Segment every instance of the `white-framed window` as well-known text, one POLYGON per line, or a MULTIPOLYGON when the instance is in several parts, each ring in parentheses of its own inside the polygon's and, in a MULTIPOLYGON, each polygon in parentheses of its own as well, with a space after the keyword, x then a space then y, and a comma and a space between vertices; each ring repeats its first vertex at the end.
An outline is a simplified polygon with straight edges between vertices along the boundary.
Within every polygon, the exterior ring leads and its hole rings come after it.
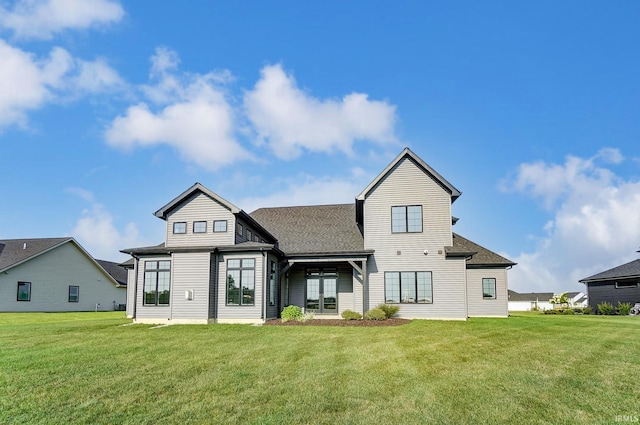
POLYGON ((215 220, 214 222, 214 226, 213 231, 216 232, 227 232, 227 220, 215 220))
POLYGON ((392 233, 418 233, 422 232, 422 205, 412 205, 410 206, 395 206, 391 207, 391 217, 392 233))
POLYGON ((425 304, 433 302, 432 272, 428 271, 407 271, 403 272, 385 272, 385 303, 393 304, 400 303, 420 303, 425 304))
POLYGON ((483 299, 496 299, 496 279, 494 278, 483 278, 482 281, 483 299))
POLYGON ((193 233, 206 233, 207 229, 207 222, 205 221, 194 221, 193 226, 193 233))
POLYGON ((186 232, 187 227, 187 223, 185 222, 175 222, 173 225, 173 233, 176 234, 185 234, 186 232))
POLYGON ((145 264, 143 305, 148 306, 168 306, 170 302, 170 289, 171 261, 167 260, 159 261, 146 261, 145 264))
POLYGON ((255 259, 250 258, 248 259, 231 259, 227 260, 227 289, 226 304, 239 306, 244 305, 255 305, 255 259))

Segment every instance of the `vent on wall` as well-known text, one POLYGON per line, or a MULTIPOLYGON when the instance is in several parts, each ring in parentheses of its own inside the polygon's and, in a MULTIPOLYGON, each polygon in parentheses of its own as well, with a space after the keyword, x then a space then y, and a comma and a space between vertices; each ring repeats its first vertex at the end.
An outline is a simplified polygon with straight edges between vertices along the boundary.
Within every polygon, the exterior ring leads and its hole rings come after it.
POLYGON ((193 290, 185 290, 185 300, 193 300, 193 290))

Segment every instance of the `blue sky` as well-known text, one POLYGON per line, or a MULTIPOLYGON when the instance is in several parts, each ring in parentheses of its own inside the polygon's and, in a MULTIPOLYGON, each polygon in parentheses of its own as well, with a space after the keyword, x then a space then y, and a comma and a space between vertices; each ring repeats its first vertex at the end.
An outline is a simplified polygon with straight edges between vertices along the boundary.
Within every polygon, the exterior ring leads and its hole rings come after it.
POLYGON ((640 3, 636 1, 458 1, 242 2, 190 1, 185 3, 100 0, 0 0, 0 156, 2 160, 0 238, 74 236, 93 256, 118 261, 126 258, 117 251, 127 247, 156 244, 164 239, 164 223, 151 214, 197 180, 250 213, 258 207, 350 202, 407 145, 464 193, 452 208, 459 221, 453 230, 519 263, 510 273, 510 288, 520 291, 582 290, 579 279, 636 258, 640 240, 640 3))

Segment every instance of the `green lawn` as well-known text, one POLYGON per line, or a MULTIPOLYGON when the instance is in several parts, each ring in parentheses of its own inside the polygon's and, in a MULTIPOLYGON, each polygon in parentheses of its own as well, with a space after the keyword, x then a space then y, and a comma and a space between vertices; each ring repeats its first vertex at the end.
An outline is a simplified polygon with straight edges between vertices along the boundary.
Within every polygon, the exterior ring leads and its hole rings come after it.
POLYGON ((640 417, 640 318, 627 317, 516 315, 507 319, 471 319, 466 322, 415 321, 401 327, 355 328, 331 327, 258 327, 242 325, 174 326, 152 329, 148 325, 118 326, 129 322, 122 313, 4 314, 0 314, 0 424, 102 423, 107 424, 167 423, 318 424, 436 424, 544 423, 559 424, 628 423, 640 417))

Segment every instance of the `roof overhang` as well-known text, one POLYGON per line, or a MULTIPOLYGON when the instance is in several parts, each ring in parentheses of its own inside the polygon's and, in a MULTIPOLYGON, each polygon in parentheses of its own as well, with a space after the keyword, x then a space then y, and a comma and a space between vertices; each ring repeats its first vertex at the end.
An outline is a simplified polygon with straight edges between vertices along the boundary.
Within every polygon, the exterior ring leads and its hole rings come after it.
POLYGON ((234 214, 241 212, 241 209, 218 195, 207 188, 197 181, 195 184, 172 200, 167 204, 155 212, 154 215, 159 218, 166 220, 169 214, 187 198, 191 196, 195 193, 200 192, 210 197, 225 207, 234 214))
POLYGON ((579 280, 580 283, 585 283, 585 284, 589 283, 604 282, 613 282, 622 280, 626 280, 639 279, 640 281, 640 275, 631 275, 627 276, 621 276, 606 278, 593 279, 587 278, 588 279, 579 280))

